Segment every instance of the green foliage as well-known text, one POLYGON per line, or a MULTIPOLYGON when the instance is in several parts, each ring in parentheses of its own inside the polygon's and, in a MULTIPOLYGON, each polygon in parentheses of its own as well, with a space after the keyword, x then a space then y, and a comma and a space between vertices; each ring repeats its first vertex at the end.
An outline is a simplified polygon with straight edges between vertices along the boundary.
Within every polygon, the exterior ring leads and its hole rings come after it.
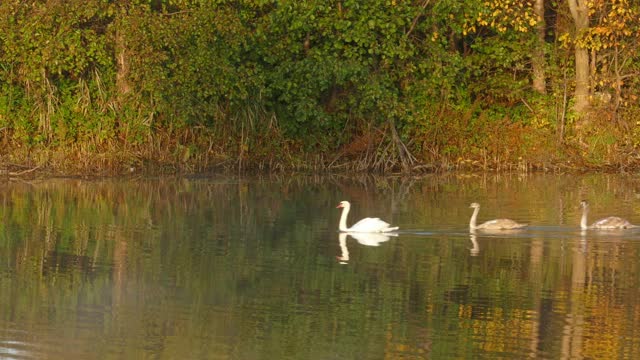
MULTIPOLYGON (((534 27, 542 20, 535 17, 531 1, 492 0, 487 2, 446 0, 433 2, 373 1, 209 1, 191 0, 110 2, 100 1, 11 0, 0 3, 0 126, 16 144, 49 148, 71 148, 76 144, 98 150, 108 147, 160 148, 161 139, 169 154, 183 154, 188 147, 191 160, 216 148, 227 155, 243 157, 284 155, 294 148, 298 155, 310 152, 335 152, 368 133, 383 142, 397 132, 410 151, 464 157, 503 140, 491 133, 498 124, 515 124, 548 131, 551 136, 576 116, 566 109, 571 100, 573 58, 565 42, 540 44, 534 27), (531 92, 532 50, 541 46, 546 54, 547 95, 531 92)), ((615 94, 612 108, 622 115, 626 124, 634 124, 637 77, 630 76, 640 67, 637 57, 637 7, 618 0, 610 5, 594 3, 592 11, 601 17, 588 35, 594 51, 600 51, 594 81, 596 88, 615 94)), ((550 25, 562 39, 567 22, 558 4, 547 4, 547 11, 558 18, 550 25)))
POLYGON ((472 97, 482 99, 491 103, 498 102, 508 105, 512 104, 526 97, 530 89, 530 79, 529 74, 530 70, 526 66, 528 56, 527 52, 533 45, 533 38, 529 36, 509 36, 507 40, 499 41, 495 38, 476 38, 470 47, 474 50, 473 54, 465 58, 466 68, 474 77, 485 76, 485 81, 474 81, 470 82, 469 90, 472 97))
POLYGON ((110 16, 110 6, 104 2, 87 2, 76 0, 57 2, 25 1, 3 2, 0 12, 2 19, 2 59, 11 71, 5 74, 8 81, 25 84, 41 84, 46 79, 77 79, 88 75, 92 68, 110 66, 113 61, 108 49, 105 25, 110 16))
POLYGON ((248 30, 242 22, 241 15, 230 6, 220 6, 209 4, 187 11, 178 10, 172 13, 159 13, 143 9, 133 9, 119 21, 117 31, 121 31, 126 39, 132 68, 132 76, 144 102, 154 104, 153 110, 162 114, 172 125, 181 126, 199 124, 212 125, 229 115, 224 113, 247 100, 248 94, 258 87, 260 80, 251 64, 242 64, 239 60, 245 50, 248 30))
POLYGON ((387 100, 397 98, 399 71, 405 70, 397 64, 414 55, 414 50, 404 34, 410 22, 411 6, 371 1, 364 2, 348 1, 344 2, 320 2, 290 3, 276 9, 262 19, 259 28, 264 39, 260 48, 266 80, 267 93, 270 99, 267 105, 277 113, 287 134, 296 137, 308 135, 314 145, 326 144, 345 137, 344 128, 352 129, 364 126, 379 124, 389 115, 379 111, 390 107, 387 100))

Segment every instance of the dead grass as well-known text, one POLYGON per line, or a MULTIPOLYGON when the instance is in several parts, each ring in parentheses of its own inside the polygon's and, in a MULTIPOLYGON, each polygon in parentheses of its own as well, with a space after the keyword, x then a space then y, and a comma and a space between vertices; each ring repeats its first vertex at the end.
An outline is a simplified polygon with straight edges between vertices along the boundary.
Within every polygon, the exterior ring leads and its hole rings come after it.
MULTIPOLYGON (((113 176, 129 174, 188 174, 210 172, 250 172, 273 173, 298 172, 319 173, 323 172, 376 173, 423 173, 457 171, 515 171, 519 172, 597 170, 612 171, 640 169, 640 157, 632 142, 630 132, 614 123, 592 122, 578 134, 570 134, 564 142, 558 141, 555 133, 549 130, 532 128, 505 120, 475 130, 477 137, 475 143, 449 136, 461 150, 453 155, 445 152, 443 143, 428 146, 428 142, 415 139, 416 143, 426 144, 407 170, 403 164, 391 135, 383 129, 361 135, 335 152, 304 152, 298 143, 283 140, 276 134, 264 134, 258 138, 229 140, 214 135, 212 131, 204 127, 197 127, 186 130, 169 129, 152 133, 143 142, 135 143, 114 140, 52 147, 41 146, 27 147, 11 141, 6 135, 2 140, 4 146, 0 153, 0 170, 14 174, 32 169, 38 173, 65 176, 113 176)), ((30 170, 24 174, 34 175, 30 170)))

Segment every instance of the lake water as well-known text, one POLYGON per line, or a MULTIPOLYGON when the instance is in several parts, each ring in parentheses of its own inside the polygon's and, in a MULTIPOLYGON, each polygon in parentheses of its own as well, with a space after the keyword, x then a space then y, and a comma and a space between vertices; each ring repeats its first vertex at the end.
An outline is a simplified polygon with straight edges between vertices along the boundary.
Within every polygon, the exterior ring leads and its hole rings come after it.
POLYGON ((635 175, 488 175, 428 176, 415 178, 341 177, 220 177, 187 179, 61 180, 0 182, 0 359, 471 359, 522 358, 551 359, 640 358, 640 230, 610 231, 579 231, 581 198, 591 202, 590 223, 603 216, 618 215, 640 225, 640 177, 635 175), (337 229, 340 200, 352 201, 349 224, 365 216, 377 216, 402 228, 397 236, 338 235, 337 229), (526 231, 469 234, 470 202, 480 202, 479 222, 505 216, 531 225, 526 231))

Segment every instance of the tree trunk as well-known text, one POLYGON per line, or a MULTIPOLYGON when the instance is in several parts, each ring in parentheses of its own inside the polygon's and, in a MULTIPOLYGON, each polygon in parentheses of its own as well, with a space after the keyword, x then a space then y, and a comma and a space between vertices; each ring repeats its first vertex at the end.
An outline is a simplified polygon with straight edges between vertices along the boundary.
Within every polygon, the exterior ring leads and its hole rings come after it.
POLYGON ((124 35, 120 29, 116 29, 115 40, 115 47, 117 68, 116 79, 116 85, 117 86, 119 98, 127 94, 131 91, 131 86, 129 82, 129 76, 130 68, 126 43, 124 35))
POLYGON ((539 19, 539 21, 536 27, 537 39, 537 43, 534 51, 532 57, 533 83, 533 90, 541 94, 546 94, 545 65, 545 54, 544 50, 545 38, 545 30, 544 7, 544 0, 536 0, 534 6, 534 10, 539 19))
MULTIPOLYGON (((584 120, 584 116, 589 108, 589 55, 588 50, 576 43, 575 48, 575 80, 574 105, 574 109, 580 118, 584 120)), ((569 8, 575 24, 577 40, 588 30, 589 24, 588 9, 586 0, 568 0, 569 8)))
POLYGON ((130 81, 130 53, 127 41, 127 32, 128 26, 126 26, 130 20, 130 2, 127 0, 119 1, 117 16, 115 20, 115 26, 114 53, 116 61, 116 76, 117 100, 118 106, 122 105, 128 95, 133 90, 130 81))

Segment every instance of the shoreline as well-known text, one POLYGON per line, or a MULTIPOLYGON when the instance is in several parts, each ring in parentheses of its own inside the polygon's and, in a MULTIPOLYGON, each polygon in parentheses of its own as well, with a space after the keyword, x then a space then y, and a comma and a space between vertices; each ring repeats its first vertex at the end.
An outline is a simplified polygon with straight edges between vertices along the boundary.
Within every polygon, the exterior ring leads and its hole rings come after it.
POLYGON ((358 161, 348 161, 333 165, 312 163, 303 163, 290 166, 279 166, 275 168, 271 168, 263 162, 254 164, 250 163, 242 167, 225 165, 205 167, 200 164, 158 163, 148 163, 143 167, 131 166, 106 167, 102 168, 94 166, 67 168, 53 166, 49 164, 39 165, 28 163, 0 162, 0 180, 15 179, 78 178, 112 178, 138 176, 175 176, 194 177, 221 175, 260 175, 283 174, 318 175, 342 175, 346 174, 361 175, 390 176, 417 176, 433 174, 496 173, 538 174, 595 173, 630 173, 640 171, 640 164, 608 164, 596 165, 583 162, 579 164, 572 161, 540 163, 530 163, 524 160, 517 163, 482 164, 477 161, 464 160, 454 163, 446 161, 438 164, 432 163, 421 163, 415 164, 407 170, 400 167, 387 171, 379 171, 367 169, 358 169, 358 161))

